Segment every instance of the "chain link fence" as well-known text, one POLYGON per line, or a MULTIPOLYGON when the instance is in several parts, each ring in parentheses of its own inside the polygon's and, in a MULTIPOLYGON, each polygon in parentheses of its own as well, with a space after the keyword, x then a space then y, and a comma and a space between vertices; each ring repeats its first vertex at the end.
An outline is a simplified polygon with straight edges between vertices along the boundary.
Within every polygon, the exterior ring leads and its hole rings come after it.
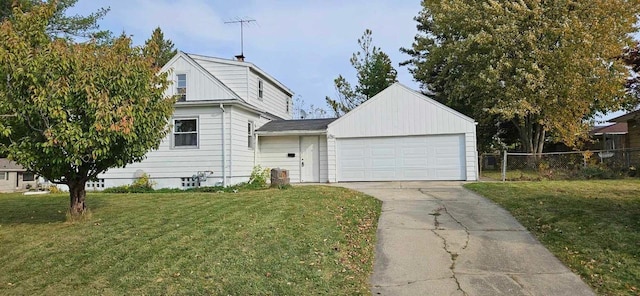
POLYGON ((504 152, 500 153, 487 153, 480 155, 480 169, 482 177, 490 179, 508 181, 545 180, 597 179, 611 179, 631 177, 636 177, 636 171, 640 166, 640 149, 622 149, 618 150, 559 152, 536 154, 504 152))

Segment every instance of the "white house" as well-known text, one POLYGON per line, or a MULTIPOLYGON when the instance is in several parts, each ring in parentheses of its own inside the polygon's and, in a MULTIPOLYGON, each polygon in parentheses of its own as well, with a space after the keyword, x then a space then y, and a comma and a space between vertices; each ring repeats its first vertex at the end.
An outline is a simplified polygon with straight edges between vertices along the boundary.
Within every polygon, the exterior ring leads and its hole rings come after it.
POLYGON ((161 71, 169 71, 174 84, 166 91, 166 95, 180 95, 171 121, 172 129, 157 150, 150 151, 142 162, 128 165, 124 168, 111 169, 98 176, 98 180, 87 184, 87 189, 98 189, 129 184, 144 173, 149 175, 158 188, 187 188, 196 186, 193 176, 199 173, 207 176, 206 181, 200 182, 200 186, 226 185, 247 181, 256 162, 254 130, 269 121, 288 119, 292 118, 292 91, 274 78, 253 64, 248 62, 210 57, 180 52, 163 67, 161 71))
POLYGON ((150 151, 144 161, 108 171, 98 176, 98 181, 86 184, 90 190, 129 184, 144 173, 149 175, 158 188, 187 188, 197 186, 229 185, 247 181, 254 166, 289 169, 291 182, 324 182, 415 180, 477 180, 475 121, 398 83, 391 86, 352 111, 338 119, 292 120, 292 91, 252 63, 184 53, 180 52, 163 67, 162 71, 170 71, 174 84, 165 94, 180 96, 171 119, 172 129, 157 150, 150 151), (193 175, 208 176, 197 185, 193 175))
POLYGON ((289 170, 291 182, 333 182, 421 180, 478 180, 476 137, 476 125, 474 120, 419 93, 414 91, 399 83, 395 83, 355 109, 338 119, 300 120, 274 120, 258 129, 258 163, 266 167, 278 167, 289 170))

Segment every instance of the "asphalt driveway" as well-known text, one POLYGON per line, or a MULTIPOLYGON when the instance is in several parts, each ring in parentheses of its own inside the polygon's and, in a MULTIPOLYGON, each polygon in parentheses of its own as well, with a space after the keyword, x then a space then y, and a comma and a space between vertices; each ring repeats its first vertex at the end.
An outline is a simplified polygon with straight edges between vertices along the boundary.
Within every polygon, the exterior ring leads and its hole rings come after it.
POLYGON ((543 246, 518 222, 505 210, 488 200, 463 188, 461 182, 368 182, 364 183, 342 183, 338 185, 366 193, 383 201, 382 213, 378 226, 374 273, 371 279, 373 295, 594 295, 593 291, 577 276, 568 269, 543 246))

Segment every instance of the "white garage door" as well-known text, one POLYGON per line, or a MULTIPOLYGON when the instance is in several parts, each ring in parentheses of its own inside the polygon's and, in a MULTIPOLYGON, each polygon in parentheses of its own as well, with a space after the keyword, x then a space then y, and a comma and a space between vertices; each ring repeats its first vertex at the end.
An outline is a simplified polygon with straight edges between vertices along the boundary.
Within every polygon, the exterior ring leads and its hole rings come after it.
POLYGON ((337 139, 338 169, 338 181, 382 181, 405 180, 465 180, 464 135, 438 135, 436 136, 421 136, 399 137, 367 138, 337 139))

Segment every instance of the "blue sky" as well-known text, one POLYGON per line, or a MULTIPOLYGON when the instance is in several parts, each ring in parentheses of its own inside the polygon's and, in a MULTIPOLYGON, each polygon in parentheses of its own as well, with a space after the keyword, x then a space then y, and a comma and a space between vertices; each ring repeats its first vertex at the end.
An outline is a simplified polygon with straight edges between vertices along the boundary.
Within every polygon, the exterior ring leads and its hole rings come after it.
POLYGON ((111 11, 100 23, 101 27, 117 34, 123 31, 132 36, 135 44, 143 44, 154 28, 160 26, 166 37, 172 40, 178 49, 187 52, 226 58, 231 58, 240 53, 240 29, 238 25, 230 25, 223 22, 239 18, 251 18, 257 21, 246 26, 244 32, 244 52, 246 59, 272 75, 299 95, 307 105, 326 107, 324 96, 336 96, 333 81, 340 74, 355 83, 355 71, 349 61, 351 54, 358 50, 357 40, 367 28, 373 30, 373 43, 389 55, 398 73, 398 81, 416 89, 419 87, 405 66, 400 68, 398 64, 409 57, 399 52, 399 47, 409 47, 417 31, 413 17, 417 15, 421 8, 419 0, 352 0, 346 1, 244 0, 230 1, 208 0, 189 0, 171 1, 135 0, 127 1, 117 0, 103 1, 79 0, 70 13, 88 14, 102 7, 110 7, 111 11))
MULTIPOLYGON (((300 96, 307 107, 312 104, 326 109, 325 96, 336 97, 333 81, 340 73, 351 82, 355 83, 355 71, 349 61, 351 54, 358 50, 357 40, 367 28, 373 30, 373 43, 389 55, 398 73, 398 81, 415 89, 419 88, 406 67, 399 67, 398 63, 406 60, 408 56, 399 52, 399 47, 409 47, 417 31, 414 19, 421 9, 420 0, 328 0, 324 1, 302 0, 238 0, 234 1, 214 0, 102 0, 81 0, 68 12, 87 15, 101 7, 110 7, 111 11, 100 23, 101 27, 117 34, 123 31, 132 36, 135 44, 143 44, 157 26, 161 27, 166 37, 172 40, 178 49, 185 52, 227 58, 231 58, 240 53, 240 26, 223 23, 240 18, 248 18, 257 20, 244 28, 244 52, 246 59, 272 75, 300 96)), ((624 114, 624 112, 617 112, 602 118, 610 118, 624 114)))

